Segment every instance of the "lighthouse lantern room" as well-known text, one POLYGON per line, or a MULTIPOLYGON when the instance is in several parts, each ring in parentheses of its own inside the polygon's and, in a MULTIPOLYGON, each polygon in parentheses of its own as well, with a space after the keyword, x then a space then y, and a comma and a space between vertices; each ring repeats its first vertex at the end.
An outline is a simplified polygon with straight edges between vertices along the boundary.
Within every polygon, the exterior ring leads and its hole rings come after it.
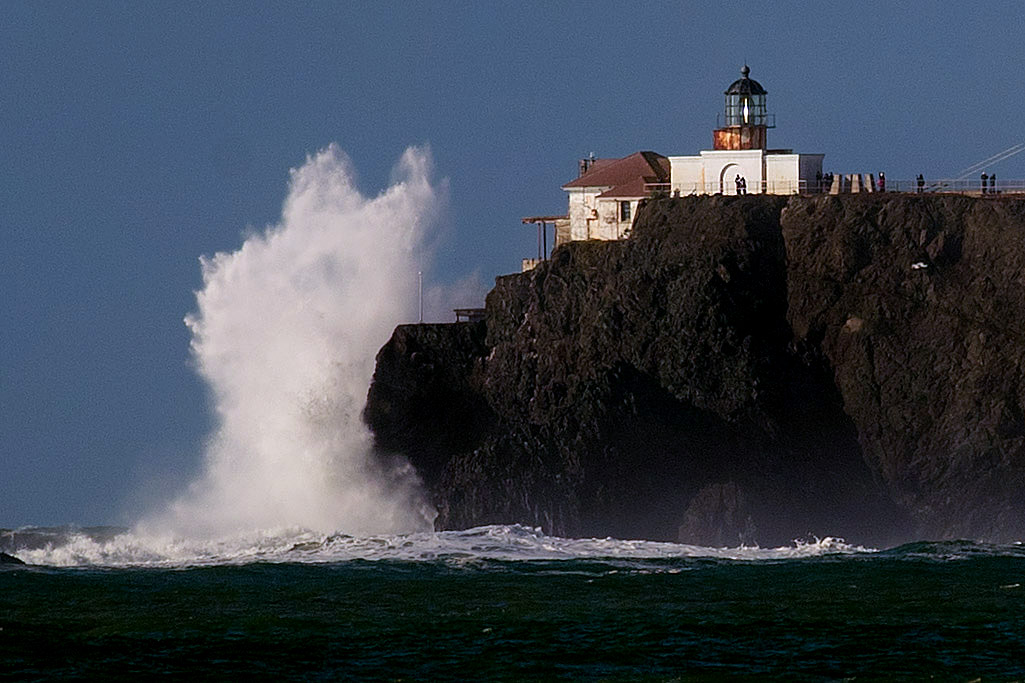
POLYGON ((714 131, 713 148, 719 150, 766 149, 766 130, 771 127, 766 110, 766 90, 756 81, 748 77, 750 70, 746 64, 741 70, 742 78, 733 82, 725 92, 724 126, 714 131))

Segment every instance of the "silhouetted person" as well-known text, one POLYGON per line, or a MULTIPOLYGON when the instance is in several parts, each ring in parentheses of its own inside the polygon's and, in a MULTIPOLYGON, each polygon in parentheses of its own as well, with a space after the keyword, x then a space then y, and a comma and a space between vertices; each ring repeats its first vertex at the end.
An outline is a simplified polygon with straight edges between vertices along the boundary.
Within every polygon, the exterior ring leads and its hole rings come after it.
POLYGON ((878 192, 885 192, 886 190, 885 176, 883 172, 879 172, 879 176, 877 186, 878 184, 878 192))
POLYGON ((917 192, 921 194, 924 190, 924 184, 925 184, 923 175, 919 174, 917 177, 917 192))
POLYGON ((816 192, 822 192, 823 184, 823 176, 821 171, 817 171, 816 176, 816 192))
POLYGON ((995 173, 990 175, 989 182, 989 190, 990 194, 995 194, 995 189, 996 177, 995 173))
POLYGON ((988 176, 984 171, 981 175, 981 193, 986 195, 987 189, 987 182, 988 176))

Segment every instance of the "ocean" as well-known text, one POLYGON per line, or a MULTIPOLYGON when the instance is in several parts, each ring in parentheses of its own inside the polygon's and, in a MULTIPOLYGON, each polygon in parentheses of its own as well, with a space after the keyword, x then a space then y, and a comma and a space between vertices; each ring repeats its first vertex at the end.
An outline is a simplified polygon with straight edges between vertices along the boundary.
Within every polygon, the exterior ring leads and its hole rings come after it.
POLYGON ((0 680, 173 678, 343 680, 706 680, 727 677, 767 677, 794 680, 957 680, 1025 678, 1025 545, 995 546, 969 542, 921 542, 884 550, 856 547, 832 538, 770 549, 744 547, 721 549, 639 541, 555 538, 522 526, 491 526, 462 531, 358 538, 284 530, 205 542, 145 538, 117 529, 24 529, 0 533, 0 547, 30 564, 0 566, 0 680))

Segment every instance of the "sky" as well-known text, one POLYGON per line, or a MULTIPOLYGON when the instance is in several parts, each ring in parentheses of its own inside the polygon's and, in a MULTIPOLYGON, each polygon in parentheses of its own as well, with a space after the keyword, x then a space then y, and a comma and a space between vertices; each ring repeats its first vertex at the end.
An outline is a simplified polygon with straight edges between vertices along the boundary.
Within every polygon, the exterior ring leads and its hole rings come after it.
MULTIPOLYGON (((676 156, 708 148, 725 90, 746 62, 763 86, 776 123, 768 145, 824 155, 827 172, 885 172, 888 178, 947 177, 1021 141, 1023 2, 764 2, 279 3, 9 2, 0 5, 0 236, 0 526, 129 523, 154 487, 176 486, 196 472, 211 424, 208 392, 196 374, 183 317, 196 309, 195 292, 202 287, 199 256, 237 249, 246 235, 279 221, 291 170, 333 142, 350 157, 365 195, 383 191, 406 147, 427 145, 449 193, 423 274, 428 287, 478 281, 477 295, 536 251, 536 233, 521 216, 565 213, 564 183, 575 177, 579 157, 620 157, 643 149, 676 156)), ((1025 178, 1024 153, 991 168, 1002 178, 1025 178)))

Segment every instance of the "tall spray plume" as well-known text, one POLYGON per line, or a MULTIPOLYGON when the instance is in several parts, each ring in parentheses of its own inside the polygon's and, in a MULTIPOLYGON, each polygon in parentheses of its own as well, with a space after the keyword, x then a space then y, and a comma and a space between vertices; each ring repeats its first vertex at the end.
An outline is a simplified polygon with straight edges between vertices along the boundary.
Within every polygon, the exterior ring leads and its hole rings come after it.
POLYGON ((197 295, 197 310, 184 320, 192 333, 191 346, 198 372, 210 387, 218 426, 207 444, 202 475, 165 511, 141 526, 186 535, 214 536, 288 527, 358 535, 429 530, 433 515, 411 466, 401 461, 382 462, 371 454, 372 439, 361 418, 377 352, 398 322, 416 320, 418 255, 426 231, 435 220, 444 192, 431 184, 429 152, 411 147, 394 170, 392 186, 374 198, 365 197, 356 189, 351 163, 333 144, 293 171, 280 223, 247 238, 239 250, 201 259, 204 287, 197 295))

